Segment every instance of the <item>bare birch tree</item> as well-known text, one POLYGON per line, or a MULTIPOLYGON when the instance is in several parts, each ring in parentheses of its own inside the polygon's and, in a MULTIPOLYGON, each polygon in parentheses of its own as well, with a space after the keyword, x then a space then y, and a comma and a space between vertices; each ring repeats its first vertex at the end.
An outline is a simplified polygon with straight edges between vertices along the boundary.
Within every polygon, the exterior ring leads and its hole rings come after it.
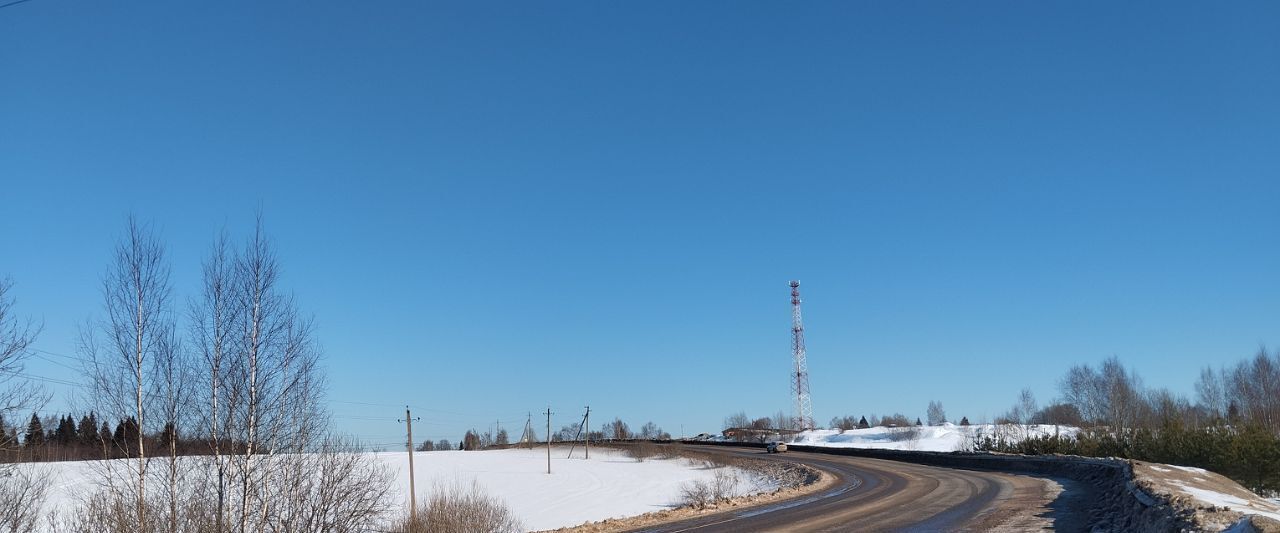
POLYGON ((225 454, 229 452, 228 429, 233 422, 234 411, 230 408, 238 397, 238 388, 232 388, 233 382, 227 378, 232 359, 234 327, 239 307, 234 300, 234 278, 235 260, 229 247, 228 236, 224 231, 215 239, 209 256, 203 264, 201 293, 190 305, 191 336, 203 363, 202 373, 207 381, 203 385, 207 395, 207 406, 200 420, 212 454, 214 508, 213 513, 214 531, 224 532, 229 478, 225 454))
POLYGON ((119 418, 132 417, 138 426, 136 441, 128 443, 128 455, 132 455, 130 473, 136 481, 132 490, 135 524, 138 531, 147 531, 151 527, 146 496, 148 457, 144 435, 152 422, 147 404, 158 393, 153 373, 158 361, 172 355, 160 353, 173 347, 173 323, 169 307, 170 289, 170 271, 163 246, 150 228, 140 225, 134 216, 127 219, 127 232, 117 244, 112 262, 102 282, 105 318, 97 324, 105 339, 101 346, 86 334, 90 376, 95 400, 102 404, 101 412, 113 414, 119 418))
POLYGON ((0 279, 0 419, 13 421, 19 419, 18 413, 37 407, 43 403, 44 395, 41 389, 22 376, 27 358, 31 355, 30 347, 38 335, 40 328, 31 321, 20 319, 12 314, 14 301, 11 295, 12 281, 7 279, 0 279))
POLYGON ((1206 366, 1201 369, 1200 375, 1194 386, 1201 406, 1210 413, 1213 418, 1220 419, 1225 417, 1228 403, 1224 386, 1224 377, 1222 372, 1215 372, 1212 367, 1206 366))
MULTIPOLYGON (((17 419, 20 411, 38 408, 47 398, 41 389, 22 376, 26 360, 31 354, 30 348, 41 328, 31 321, 19 319, 12 312, 14 301, 11 295, 12 281, 0 278, 0 421, 17 419)), ((0 463, 0 530, 16 532, 33 531, 39 518, 38 514, 49 489, 48 473, 31 468, 13 468, 13 465, 0 463)), ((8 446, 16 446, 16 440, 9 440, 4 424, 0 422, 0 453, 8 446)))
POLYGON ((235 306, 231 366, 225 379, 227 396, 234 417, 227 433, 244 449, 235 457, 240 499, 237 520, 237 531, 260 531, 269 523, 275 505, 270 490, 276 455, 282 452, 301 452, 321 437, 320 433, 327 425, 320 402, 324 386, 318 367, 318 351, 313 342, 310 321, 301 318, 293 299, 278 288, 278 263, 259 216, 254 234, 234 262, 231 304, 235 306))
POLYGON ((155 404, 161 424, 160 443, 164 448, 161 452, 166 454, 165 468, 163 472, 165 515, 163 523, 169 533, 179 533, 180 509, 182 502, 180 483, 185 470, 180 462, 178 445, 190 417, 191 367, 187 354, 174 328, 170 325, 165 335, 158 339, 152 374, 156 391, 155 404))

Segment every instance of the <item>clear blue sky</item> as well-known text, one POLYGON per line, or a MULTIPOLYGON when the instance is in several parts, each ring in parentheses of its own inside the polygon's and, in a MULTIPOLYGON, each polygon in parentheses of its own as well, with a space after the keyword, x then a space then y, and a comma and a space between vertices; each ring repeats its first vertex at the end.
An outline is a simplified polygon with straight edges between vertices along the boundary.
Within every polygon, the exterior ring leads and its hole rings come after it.
MULTIPOLYGON (((724 416, 741 409, 758 417, 789 408, 789 279, 802 279, 816 418, 897 411, 921 417, 929 400, 941 400, 952 417, 990 418, 1006 410, 1024 385, 1048 402, 1067 367, 1116 355, 1153 385, 1189 393, 1199 367, 1232 363, 1280 337, 1280 3, 844 2, 791 5, 741 2, 579 3, 298 2, 132 3, 34 0, 0 10, 0 274, 14 278, 19 311, 45 321, 39 349, 73 355, 77 324, 100 309, 99 281, 128 212, 153 222, 169 244, 179 297, 191 295, 207 245, 223 226, 242 236, 260 205, 283 262, 284 283, 316 318, 335 401, 333 408, 341 428, 379 444, 400 440, 397 405, 422 406, 416 437, 451 439, 500 419, 518 433, 527 413, 553 406, 557 428, 591 404, 598 420, 618 415, 635 427, 650 419, 673 433, 717 430, 724 416)), ((67 367, 36 359, 32 374, 77 380, 67 367)))

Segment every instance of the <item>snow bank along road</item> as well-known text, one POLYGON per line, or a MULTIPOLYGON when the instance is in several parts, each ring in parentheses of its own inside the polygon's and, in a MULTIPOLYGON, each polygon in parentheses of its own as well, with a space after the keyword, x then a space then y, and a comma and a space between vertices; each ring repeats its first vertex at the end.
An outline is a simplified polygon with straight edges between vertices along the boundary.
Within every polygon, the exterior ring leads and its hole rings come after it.
MULTIPOLYGON (((760 507, 728 511, 642 529, 647 532, 788 531, 958 531, 1020 531, 1049 528, 1061 531, 1087 531, 1089 499, 1082 484, 1065 480, 995 472, 954 469, 878 459, 800 452, 766 456, 774 460, 798 462, 826 471, 835 478, 834 484, 822 491, 795 499, 760 507)), ((762 450, 699 446, 699 450, 718 454, 763 457, 762 450)))

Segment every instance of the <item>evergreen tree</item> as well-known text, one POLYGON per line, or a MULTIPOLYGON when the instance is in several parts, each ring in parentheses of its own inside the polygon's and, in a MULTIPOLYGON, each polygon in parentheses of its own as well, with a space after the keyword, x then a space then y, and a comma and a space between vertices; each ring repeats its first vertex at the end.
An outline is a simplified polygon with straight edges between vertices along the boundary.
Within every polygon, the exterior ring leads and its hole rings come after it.
POLYGON ((103 449, 103 459, 109 458, 109 451, 110 447, 113 443, 113 436, 109 424, 105 421, 103 421, 97 437, 97 445, 103 449))
POLYGON ((914 424, 917 426, 921 426, 923 425, 921 419, 919 418, 918 417, 914 424))
POLYGON ((80 445, 91 446, 98 444, 98 426, 96 418, 96 414, 91 411, 88 415, 84 415, 80 420, 77 429, 77 433, 80 445))
POLYGON ((964 426, 969 426, 970 424, 969 419, 968 421, 967 417, 962 417, 961 421, 960 421, 959 425, 964 426))
POLYGON ((54 435, 54 441, 61 446, 70 446, 78 441, 74 419, 70 414, 60 417, 58 426, 54 435))
POLYGON ((43 425, 37 414, 33 413, 30 421, 28 425, 26 434, 24 440, 24 445, 29 448, 33 448, 43 445, 45 440, 43 425))
POLYGON ((113 435, 108 423, 109 422, 103 421, 98 435, 98 445, 105 446, 113 443, 113 435))
POLYGON ((112 437, 113 444, 116 448, 124 450, 127 456, 135 452, 139 435, 139 429, 135 417, 128 417, 117 424, 115 431, 112 437))
POLYGON ((172 422, 169 422, 165 424, 160 436, 160 445, 163 450, 168 450, 171 444, 177 442, 177 437, 176 428, 172 422))
POLYGON ((870 426, 865 416, 862 416, 857 424, 857 429, 868 429, 870 426))

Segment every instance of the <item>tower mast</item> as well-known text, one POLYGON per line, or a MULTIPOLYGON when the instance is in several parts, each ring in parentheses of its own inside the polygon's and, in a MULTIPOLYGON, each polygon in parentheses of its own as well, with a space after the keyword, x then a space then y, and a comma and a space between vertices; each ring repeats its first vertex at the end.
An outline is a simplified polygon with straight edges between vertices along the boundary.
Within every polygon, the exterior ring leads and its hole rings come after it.
POLYGON ((799 281, 790 281, 792 304, 792 347, 794 363, 791 387, 795 404, 795 409, 793 421, 794 429, 804 430, 814 428, 808 373, 801 312, 801 301, 799 293, 799 281))

